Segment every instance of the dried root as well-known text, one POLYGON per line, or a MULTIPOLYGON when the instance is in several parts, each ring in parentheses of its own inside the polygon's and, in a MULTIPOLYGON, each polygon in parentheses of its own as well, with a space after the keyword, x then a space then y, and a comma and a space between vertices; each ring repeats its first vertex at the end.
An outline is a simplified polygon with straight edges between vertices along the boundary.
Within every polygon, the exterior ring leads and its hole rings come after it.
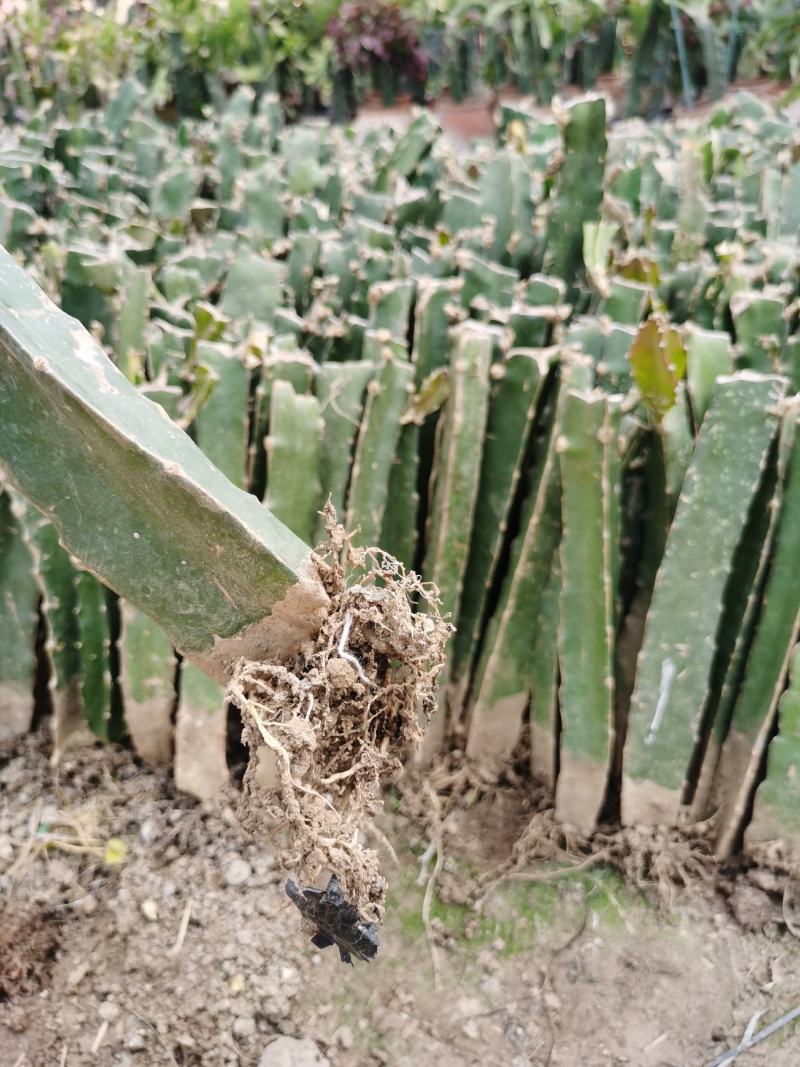
MULTIPOLYGON (((455 902, 471 903, 479 914, 498 888, 509 881, 548 882, 598 866, 617 869, 630 884, 642 890, 656 905, 668 911, 683 892, 725 895, 730 873, 714 858, 712 827, 708 824, 680 827, 652 827, 600 828, 588 838, 556 819, 550 792, 533 781, 520 779, 510 766, 493 778, 481 764, 455 758, 452 753, 432 766, 425 781, 404 780, 401 791, 403 811, 419 825, 422 838, 433 841, 440 839, 442 826, 433 813, 441 810, 443 823, 455 810, 472 811, 479 800, 509 791, 520 796, 519 809, 525 820, 503 859, 469 879, 460 871, 456 888, 443 877, 442 893, 455 902), (436 806, 430 799, 431 790, 439 797, 436 806)), ((422 858, 426 863, 435 851, 432 847, 422 858)))
POLYGON ((614 867, 632 884, 641 889, 665 911, 671 910, 677 898, 686 890, 712 896, 719 890, 722 871, 713 853, 713 837, 706 824, 684 827, 628 827, 609 835, 595 834, 593 846, 608 849, 608 864, 614 867))
POLYGON ((361 844, 361 831, 381 807, 381 784, 400 769, 403 759, 422 740, 424 725, 436 707, 437 680, 444 664, 444 648, 453 628, 442 618, 435 589, 381 550, 354 548, 330 507, 326 514, 328 539, 313 556, 330 601, 329 613, 315 640, 307 642, 289 662, 282 664, 240 661, 228 688, 229 699, 240 709, 250 756, 240 813, 249 830, 263 829, 265 814, 288 831, 288 845, 281 856, 285 865, 311 884, 324 871, 336 873, 348 898, 370 919, 380 919, 385 888, 376 853, 361 844), (276 767, 277 788, 266 790, 258 783, 258 766, 267 751, 276 767))
POLYGON ((722 871, 713 854, 713 840, 706 827, 631 827, 597 832, 587 839, 556 821, 553 808, 535 813, 514 846, 508 859, 496 869, 478 878, 478 885, 482 891, 475 900, 479 910, 494 889, 506 880, 549 881, 564 875, 600 865, 617 869, 630 884, 641 890, 658 906, 668 912, 682 892, 689 891, 713 895, 720 890, 724 880, 722 871), (559 865, 555 867, 538 867, 542 863, 559 865))

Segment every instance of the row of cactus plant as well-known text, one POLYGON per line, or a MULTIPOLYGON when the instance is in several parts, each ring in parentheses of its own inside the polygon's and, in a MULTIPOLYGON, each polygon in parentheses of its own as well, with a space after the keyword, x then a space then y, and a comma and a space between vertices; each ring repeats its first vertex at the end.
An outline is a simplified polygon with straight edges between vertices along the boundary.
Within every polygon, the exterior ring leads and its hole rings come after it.
POLYGON ((517 107, 503 107, 497 144, 455 151, 424 111, 400 134, 377 130, 361 137, 323 124, 284 126, 275 100, 240 90, 216 117, 168 129, 155 118, 132 82, 106 108, 69 123, 44 113, 7 134, 0 148, 0 217, 7 254, 0 264, 0 452, 9 480, 0 502, 0 690, 5 734, 25 731, 42 706, 45 673, 59 749, 86 732, 131 742, 146 759, 174 760, 179 785, 208 796, 225 777, 226 718, 220 684, 172 649, 196 651, 253 619, 301 570, 304 551, 323 532, 319 511, 328 496, 364 544, 379 543, 436 583, 457 628, 428 753, 445 744, 498 763, 524 748, 564 820, 586 832, 605 821, 672 823, 715 813, 720 853, 738 849, 744 834, 793 833, 800 587, 791 574, 800 530, 796 436, 800 374, 797 132, 786 119, 746 94, 729 100, 701 126, 607 125, 603 99, 583 98, 549 121, 517 107), (170 444, 193 469, 181 530, 163 523, 171 454, 118 446, 164 412, 219 469, 170 444), (99 356, 61 367, 56 349, 77 342, 26 285, 14 255, 54 300, 95 334, 128 382, 111 390, 99 356), (69 557, 48 522, 11 488, 11 479, 44 510, 57 488, 70 552, 115 587, 114 595, 69 557), (203 491, 238 516, 213 528, 192 519, 191 493, 203 491), (45 387, 60 399, 62 414, 50 424, 10 417, 20 403, 35 408, 45 387), (272 546, 276 572, 255 576, 247 565, 246 534, 272 546), (298 538, 276 554, 270 512, 298 538), (32 358, 14 381, 6 368, 22 351, 32 358), (186 555, 201 562, 184 577, 186 555))
POLYGON ((199 0, 154 0, 112 8, 98 0, 61 4, 56 12, 39 0, 12 0, 0 9, 0 84, 5 118, 34 109, 40 101, 55 101, 69 114, 77 100, 105 104, 126 75, 136 74, 149 83, 151 96, 170 114, 198 116, 209 103, 218 108, 232 89, 244 83, 260 92, 277 91, 288 114, 317 114, 324 108, 339 120, 350 118, 370 89, 379 91, 386 104, 409 92, 417 102, 449 92, 456 101, 490 90, 513 89, 547 103, 563 85, 591 89, 604 74, 624 79, 627 113, 655 115, 674 100, 716 99, 735 75, 767 75, 789 80, 797 73, 796 44, 800 23, 795 0, 756 0, 745 6, 698 0, 618 0, 612 6, 599 0, 421 0, 297 0, 288 6, 272 0, 203 3, 199 0))

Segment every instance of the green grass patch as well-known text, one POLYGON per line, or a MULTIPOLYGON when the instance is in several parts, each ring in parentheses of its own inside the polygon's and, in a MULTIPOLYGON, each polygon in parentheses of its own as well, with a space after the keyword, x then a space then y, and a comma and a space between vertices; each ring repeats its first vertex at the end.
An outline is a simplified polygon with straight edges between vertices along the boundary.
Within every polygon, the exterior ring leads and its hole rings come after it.
MULTIPOLYGON (((488 898, 483 914, 477 915, 470 905, 445 902, 435 893, 431 907, 431 917, 439 920, 458 945, 458 949, 471 956, 483 946, 502 940, 501 956, 509 957, 532 949, 543 932, 562 921, 574 922, 588 905, 591 926, 609 931, 624 928, 624 916, 627 909, 641 907, 642 899, 629 888, 620 874, 613 870, 599 868, 575 873, 565 870, 562 877, 546 882, 509 882, 499 886, 488 898)), ((411 943, 424 940, 425 932, 422 914, 424 887, 415 885, 415 872, 411 869, 389 897, 389 914, 395 916, 404 939, 411 943)), ((540 870, 554 869, 543 865, 540 870)))

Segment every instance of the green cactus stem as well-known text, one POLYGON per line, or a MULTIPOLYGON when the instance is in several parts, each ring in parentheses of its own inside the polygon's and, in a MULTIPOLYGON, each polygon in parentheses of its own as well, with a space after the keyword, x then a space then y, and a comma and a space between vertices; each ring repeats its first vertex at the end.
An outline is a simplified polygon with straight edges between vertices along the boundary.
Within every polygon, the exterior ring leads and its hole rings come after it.
POLYGON ((219 470, 238 488, 244 488, 247 453, 247 402, 249 387, 249 374, 242 362, 229 346, 216 342, 199 342, 196 351, 197 361, 208 373, 213 384, 207 399, 198 412, 195 421, 195 432, 198 445, 219 470))
POLYGON ((175 701, 175 688, 176 660, 171 642, 163 630, 134 606, 123 601, 121 606, 122 626, 120 641, 120 681, 122 690, 126 725, 136 752, 145 761, 154 765, 165 765, 171 762, 174 744, 172 718, 175 701))
MULTIPOLYGON (((556 397, 537 457, 531 485, 522 511, 519 534, 513 545, 508 570, 503 581, 495 611, 488 628, 473 679, 473 694, 469 707, 467 749, 468 755, 503 758, 511 752, 519 736, 523 715, 529 703, 531 655, 542 593, 549 580, 560 537, 560 476, 556 444, 560 431, 560 414, 556 397)), ((581 387, 591 388, 591 372, 587 364, 576 361, 562 367, 562 378, 581 387)), ((566 390, 562 380, 559 395, 566 390)))
POLYGON ((530 658, 530 707, 531 771, 535 778, 554 794, 558 767, 559 751, 558 726, 558 699, 559 675, 558 637, 561 591, 561 573, 557 554, 553 561, 552 570, 540 594, 537 627, 533 640, 530 658))
POLYGON ((564 152, 555 180, 555 187, 551 196, 544 270, 565 280, 569 293, 584 271, 583 254, 584 224, 598 221, 604 192, 604 171, 607 146, 605 99, 600 96, 587 96, 569 105, 563 130, 564 152))
POLYGON ((731 347, 730 337, 727 332, 704 330, 690 324, 687 328, 686 349, 687 355, 686 373, 695 426, 700 426, 708 407, 716 378, 732 373, 733 368, 733 353, 731 347))
POLYGON ((35 554, 30 544, 25 522, 26 505, 21 499, 3 490, 0 481, 0 635, 0 739, 5 740, 27 733, 33 714, 33 684, 35 669, 35 642, 39 593, 35 554))
POLYGON ((524 264, 529 260, 533 241, 532 223, 533 207, 530 190, 530 175, 526 162, 518 153, 500 149, 484 170, 480 187, 480 203, 482 216, 490 221, 492 233, 488 252, 494 260, 505 263, 524 264))
POLYGON ((298 314, 304 314, 310 305, 312 281, 318 266, 320 254, 320 238, 315 233, 299 232, 292 237, 292 248, 287 263, 287 284, 294 294, 295 308, 298 314))
POLYGON ((525 302, 529 305, 537 307, 550 306, 557 306, 563 304, 566 296, 566 286, 562 279, 538 273, 530 276, 525 283, 525 302))
POLYGON ((543 348, 549 346, 553 338, 554 332, 568 311, 564 306, 546 305, 536 306, 514 303, 510 310, 507 324, 513 338, 513 348, 543 348))
POLYGON ((411 310, 413 304, 416 286, 412 279, 398 279, 377 283, 370 288, 367 299, 370 307, 369 325, 371 329, 386 330, 396 339, 405 340, 408 334, 411 310))
POLYGON ((224 688, 190 662, 184 662, 181 669, 180 693, 175 726, 174 774, 176 787, 202 800, 210 801, 216 797, 229 778, 226 755, 227 721, 224 688))
POLYGON ((710 689, 711 701, 718 700, 718 706, 708 708, 713 717, 713 725, 704 754, 690 816, 695 821, 705 820, 726 802, 726 786, 719 765, 723 746, 729 732, 735 703, 740 692, 755 629, 763 604, 765 580, 772 560, 775 538, 783 508, 783 499, 797 431, 797 411, 791 406, 782 423, 778 441, 750 510, 746 526, 736 552, 731 578, 728 582, 723 620, 717 637, 716 660, 710 689))
POLYGON ((625 279, 616 278, 611 282, 609 295, 602 303, 599 309, 599 313, 608 316, 612 321, 627 325, 636 325, 643 320, 649 308, 653 294, 651 286, 638 282, 625 279))
POLYGON ((464 307, 468 309, 475 307, 485 309, 491 306, 506 308, 511 306, 519 276, 516 271, 505 268, 468 250, 458 252, 457 261, 463 275, 463 286, 461 292, 461 299, 464 307))
POLYGON ((433 371, 447 362, 448 336, 452 318, 447 311, 458 297, 457 283, 454 279, 426 280, 420 285, 415 312, 415 325, 412 358, 414 366, 414 385, 417 390, 433 371))
POLYGON ((798 553, 800 549, 800 466, 796 435, 787 473, 771 564, 763 598, 763 604, 732 719, 731 726, 724 743, 717 774, 722 805, 719 815, 717 846, 718 855, 729 855, 736 847, 751 796, 760 772, 762 756, 774 726, 776 711, 795 644, 800 640, 800 592, 796 578, 798 553))
POLYGON ((130 381, 140 375, 144 359, 146 329, 149 318, 149 298, 151 283, 150 270, 144 267, 135 267, 126 259, 122 274, 122 293, 119 298, 122 305, 118 312, 114 344, 116 363, 130 381))
POLYGON ((557 350, 511 349, 492 371, 492 387, 473 531, 456 636, 454 642, 451 663, 454 676, 469 668, 481 626, 488 593, 494 576, 523 464, 529 445, 530 432, 543 390, 555 361, 557 350))
POLYGON ((795 392, 800 391, 800 333, 796 333, 787 339, 784 349, 783 359, 785 371, 789 377, 791 390, 795 392))
POLYGON ((690 802, 693 783, 685 780, 696 749, 709 725, 702 718, 707 700, 717 632, 723 608, 725 589, 750 505, 760 483, 779 424, 774 408, 783 393, 783 379, 744 372, 718 379, 683 486, 654 590, 631 703, 625 758, 622 804, 625 823, 673 823, 683 803, 690 802))
POLYGON ((675 402, 662 419, 660 429, 663 447, 667 492, 674 506, 677 501, 691 458, 695 442, 692 430, 685 382, 679 381, 675 387, 675 402))
POLYGON ((284 288, 287 280, 287 265, 251 251, 242 251, 233 262, 223 288, 220 304, 221 312, 234 320, 251 318, 268 326, 273 322, 276 309, 283 303, 284 288))
POLYGON ((102 584, 92 573, 81 571, 77 580, 77 612, 81 657, 81 690, 85 720, 94 734, 104 740, 109 740, 109 721, 111 713, 111 680, 109 656, 110 639, 107 613, 106 594, 102 584))
POLYGON ((57 529, 42 515, 30 508, 28 518, 30 542, 37 558, 37 568, 42 589, 42 613, 46 629, 44 648, 49 670, 49 690, 52 709, 52 733, 56 760, 67 749, 88 740, 89 734, 85 719, 81 686, 81 642, 78 621, 78 573, 69 555, 59 544, 57 529))
POLYGON ((259 235, 267 239, 277 239, 282 237, 284 232, 285 213, 281 195, 283 185, 272 163, 267 163, 245 174, 242 182, 243 204, 250 231, 254 236, 259 235))
POLYGON ((7 253, 0 252, 0 458, 13 483, 54 523, 66 548, 100 579, 159 623, 179 649, 221 680, 240 657, 277 658, 317 625, 315 612, 325 601, 320 585, 307 574, 309 549, 254 499, 236 488, 167 417, 161 408, 142 397, 76 322, 58 310, 7 253), (275 604, 287 599, 280 620, 268 618, 275 604))
MULTIPOLYGON (((375 365, 368 361, 327 362, 318 368, 315 379, 315 392, 319 401, 323 423, 323 436, 320 466, 321 498, 323 503, 330 499, 338 515, 343 516, 356 436, 362 415, 367 387, 375 372, 375 365)), ((315 542, 324 536, 324 518, 318 515, 315 542)))
POLYGON ((782 849, 793 862, 800 854, 800 841, 797 825, 799 811, 796 783, 799 771, 798 758, 800 751, 800 644, 796 644, 789 655, 788 674, 789 683, 779 700, 777 708, 779 731, 769 744, 766 779, 757 787, 753 816, 745 831, 744 842, 748 851, 752 851, 754 846, 778 839, 782 849))
POLYGON ((407 402, 413 371, 410 362, 395 358, 388 335, 374 338, 369 344, 380 351, 380 366, 367 387, 367 395, 355 452, 348 495, 346 525, 351 531, 360 526, 359 543, 365 545, 377 545, 380 537, 388 497, 390 473, 401 429, 401 417, 407 402))
POLYGON ((303 394, 311 391, 311 385, 317 366, 307 351, 295 347, 294 339, 285 336, 275 338, 262 357, 259 379, 255 390, 248 456, 248 484, 251 491, 263 496, 266 479, 266 456, 264 441, 268 433, 272 383, 277 380, 289 381, 297 394, 303 394))
POLYGON ((731 297, 730 309, 736 335, 740 366, 767 373, 778 370, 779 359, 787 331, 783 316, 784 302, 782 296, 763 290, 758 291, 740 290, 731 297))
POLYGON ((398 140, 376 179, 375 188, 380 191, 385 190, 393 178, 398 175, 407 178, 413 173, 430 150, 439 128, 427 111, 421 111, 413 120, 406 131, 398 140))
POLYGON ((559 437, 557 442, 562 490, 561 506, 562 534, 560 545, 561 592, 559 637, 561 737, 560 769, 556 789, 556 812, 560 820, 586 834, 592 833, 603 805, 615 743, 615 642, 617 622, 617 592, 619 569, 619 526, 620 455, 619 448, 620 397, 610 397, 600 391, 585 393, 569 390, 564 397, 559 437))
POLYGON ((272 385, 269 435, 266 444, 268 463, 266 504, 275 516, 300 538, 308 543, 313 539, 321 504, 320 464, 323 434, 323 423, 317 398, 310 395, 297 395, 289 381, 275 380, 272 385))
POLYGON ((402 426, 389 477, 388 496, 379 544, 408 568, 412 569, 415 563, 418 538, 419 491, 418 484, 420 427, 413 423, 407 423, 402 426))
POLYGON ((472 322, 466 322, 454 328, 451 334, 450 362, 451 388, 439 427, 440 437, 434 471, 433 501, 423 572, 426 580, 434 582, 439 588, 442 610, 454 619, 458 616, 478 494, 482 451, 489 396, 489 372, 494 341, 488 328, 472 322))

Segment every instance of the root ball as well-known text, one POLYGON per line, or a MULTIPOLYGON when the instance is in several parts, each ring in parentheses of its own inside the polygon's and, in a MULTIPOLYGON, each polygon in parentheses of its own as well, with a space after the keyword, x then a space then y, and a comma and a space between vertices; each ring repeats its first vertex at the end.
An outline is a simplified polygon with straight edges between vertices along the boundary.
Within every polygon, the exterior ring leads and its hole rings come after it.
POLYGON ((336 874, 347 896, 371 920, 380 920, 386 886, 375 852, 363 846, 362 831, 381 807, 382 784, 399 770, 405 757, 421 742, 425 725, 436 707, 437 684, 452 626, 441 617, 436 590, 381 550, 355 548, 330 508, 326 513, 328 537, 312 557, 330 600, 328 614, 314 641, 308 641, 286 664, 240 661, 228 689, 229 698, 241 711, 250 757, 239 814, 250 831, 263 830, 266 818, 289 831, 282 857, 285 866, 311 884, 325 871, 336 874), (257 781, 257 768, 266 751, 277 766, 277 787, 266 791, 257 781))

